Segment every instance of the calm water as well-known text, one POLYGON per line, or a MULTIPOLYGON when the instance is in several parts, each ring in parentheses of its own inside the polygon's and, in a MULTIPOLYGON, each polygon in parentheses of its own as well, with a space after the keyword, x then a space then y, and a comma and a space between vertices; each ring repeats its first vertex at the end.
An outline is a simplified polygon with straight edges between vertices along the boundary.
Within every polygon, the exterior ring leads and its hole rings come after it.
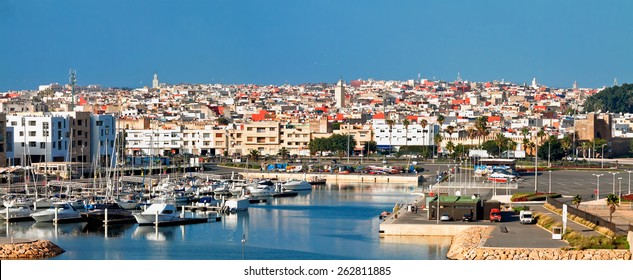
POLYGON ((248 211, 223 217, 221 222, 155 228, 151 226, 126 225, 110 226, 106 232, 104 228, 89 229, 82 223, 55 225, 26 222, 3 224, 0 236, 7 236, 7 231, 16 238, 34 238, 51 240, 67 251, 54 259, 81 260, 102 260, 111 259, 134 260, 177 260, 186 259, 209 260, 228 260, 243 259, 272 260, 288 259, 295 260, 377 259, 394 260, 444 259, 450 245, 450 238, 403 237, 378 238, 379 222, 378 216, 382 210, 391 210, 396 202, 413 201, 412 188, 398 187, 377 184, 366 186, 331 186, 300 193, 297 197, 271 199, 266 203, 251 205, 248 211), (245 233, 247 241, 243 247, 241 240, 245 233))

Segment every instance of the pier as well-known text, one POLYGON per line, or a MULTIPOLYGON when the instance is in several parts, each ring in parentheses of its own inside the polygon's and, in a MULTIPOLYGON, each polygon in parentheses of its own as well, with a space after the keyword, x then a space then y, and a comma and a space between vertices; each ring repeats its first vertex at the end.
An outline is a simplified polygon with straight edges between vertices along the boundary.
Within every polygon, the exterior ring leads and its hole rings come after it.
POLYGON ((248 179, 268 179, 266 178, 282 180, 296 179, 301 180, 305 178, 324 178, 327 183, 392 183, 417 185, 425 180, 424 175, 417 173, 395 174, 383 174, 379 175, 369 174, 348 174, 326 173, 292 173, 276 172, 242 171, 238 173, 248 179))

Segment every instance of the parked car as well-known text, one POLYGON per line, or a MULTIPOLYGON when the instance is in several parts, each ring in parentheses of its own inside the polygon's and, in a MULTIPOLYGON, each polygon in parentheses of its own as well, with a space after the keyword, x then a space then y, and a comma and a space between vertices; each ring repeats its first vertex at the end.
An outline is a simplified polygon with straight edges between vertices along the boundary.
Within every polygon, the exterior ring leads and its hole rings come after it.
POLYGON ((464 214, 462 218, 462 221, 465 222, 472 222, 473 220, 473 216, 470 214, 464 214))
POLYGON ((440 221, 450 221, 451 219, 449 215, 447 214, 442 214, 440 217, 440 221))
POLYGON ((501 214, 500 209, 496 208, 492 208, 490 212, 490 222, 500 222, 502 221, 502 217, 501 214))

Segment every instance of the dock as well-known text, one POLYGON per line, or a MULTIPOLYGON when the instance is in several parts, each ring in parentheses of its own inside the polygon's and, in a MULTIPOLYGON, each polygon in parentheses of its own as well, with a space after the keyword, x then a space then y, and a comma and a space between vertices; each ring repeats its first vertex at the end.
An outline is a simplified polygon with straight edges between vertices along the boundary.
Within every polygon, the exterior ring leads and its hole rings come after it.
POLYGON ((296 191, 286 191, 278 193, 272 195, 272 197, 293 197, 298 195, 298 192, 296 191))
POLYGON ((154 222, 150 224, 139 224, 139 226, 146 226, 150 225, 159 226, 170 226, 181 225, 196 224, 203 223, 220 221, 220 217, 214 217, 210 218, 180 218, 176 220, 170 221, 165 221, 157 222, 159 223, 154 222))

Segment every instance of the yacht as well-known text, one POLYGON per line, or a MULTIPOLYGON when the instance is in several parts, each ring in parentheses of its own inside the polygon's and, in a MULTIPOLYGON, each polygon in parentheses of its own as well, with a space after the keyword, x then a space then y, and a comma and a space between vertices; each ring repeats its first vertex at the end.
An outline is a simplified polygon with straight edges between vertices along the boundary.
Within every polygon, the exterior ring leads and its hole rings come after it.
POLYGON ((133 214, 136 220, 139 225, 153 225, 158 218, 158 222, 165 222, 178 220, 180 218, 175 204, 173 201, 157 201, 151 205, 141 213, 133 214))
POLYGON ((53 222, 56 216, 58 220, 67 220, 80 219, 81 217, 80 212, 76 209, 68 202, 56 202, 49 208, 43 211, 39 212, 32 213, 30 216, 37 222, 53 222))
POLYGON ((260 184, 258 184, 254 186, 248 186, 247 189, 246 193, 252 197, 269 197, 274 195, 275 194, 279 193, 276 187, 275 186, 260 184))
POLYGON ((123 208, 117 203, 108 203, 104 204, 95 204, 92 210, 90 210, 81 214, 82 219, 89 224, 100 225, 104 224, 106 219, 106 208, 107 210, 107 216, 108 224, 136 223, 136 220, 131 211, 127 210, 123 208))
POLYGON ((312 189, 312 185, 308 182, 306 180, 302 180, 292 179, 282 184, 282 187, 287 190, 297 191, 306 190, 310 190, 312 189))
POLYGON ((13 221, 24 220, 32 220, 31 216, 30 216, 33 212, 27 203, 13 203, 10 207, 6 207, 5 209, 0 210, 0 218, 3 220, 13 221))

